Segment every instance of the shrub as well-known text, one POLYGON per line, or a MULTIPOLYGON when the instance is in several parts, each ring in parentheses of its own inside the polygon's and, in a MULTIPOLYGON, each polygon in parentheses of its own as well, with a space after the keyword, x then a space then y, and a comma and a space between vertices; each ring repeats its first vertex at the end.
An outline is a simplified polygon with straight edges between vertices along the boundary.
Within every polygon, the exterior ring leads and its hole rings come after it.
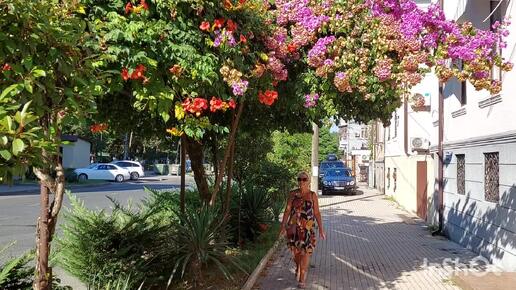
POLYGON ((58 262, 64 269, 87 285, 96 285, 96 287, 104 287, 108 285, 113 285, 113 281, 127 273, 131 274, 131 286, 136 288, 143 282, 150 285, 164 279, 163 273, 171 273, 170 265, 173 260, 173 249, 169 234, 171 233, 168 223, 156 222, 152 218, 156 211, 155 208, 143 206, 135 210, 120 206, 116 201, 112 200, 114 207, 112 213, 88 210, 73 196, 68 192, 72 207, 65 215, 65 222, 62 228, 64 233, 57 243, 61 246, 58 262))
POLYGON ((65 172, 65 180, 68 182, 74 182, 78 180, 78 176, 77 175, 74 171, 76 169, 72 168, 66 168, 64 174, 65 172))
MULTIPOLYGON (((31 290, 35 273, 35 267, 28 264, 35 260, 35 255, 34 251, 29 251, 20 256, 9 260, 8 260, 2 265, 0 265, 0 289, 5 290, 31 290)), ((60 280, 54 276, 52 280, 52 289, 61 290, 71 290, 72 288, 68 286, 59 286, 60 280)), ((1 249, 0 250, 0 254, 1 254, 14 243, 13 243, 1 249)))
POLYGON ((196 283, 202 282, 203 271, 209 265, 213 265, 228 279, 232 278, 229 266, 235 267, 245 272, 236 259, 226 255, 228 244, 220 235, 226 231, 226 219, 221 217, 218 209, 204 206, 195 211, 191 211, 185 214, 178 214, 180 222, 175 230, 174 241, 177 247, 177 258, 172 275, 173 277, 177 272, 182 277, 187 270, 192 274, 196 283))
POLYGON ((273 220, 272 203, 271 194, 268 193, 266 189, 247 184, 243 186, 241 197, 237 194, 233 195, 231 210, 231 219, 230 223, 233 228, 234 241, 239 241, 238 237, 240 232, 240 239, 254 241, 259 236, 262 231, 263 224, 268 224, 273 220))

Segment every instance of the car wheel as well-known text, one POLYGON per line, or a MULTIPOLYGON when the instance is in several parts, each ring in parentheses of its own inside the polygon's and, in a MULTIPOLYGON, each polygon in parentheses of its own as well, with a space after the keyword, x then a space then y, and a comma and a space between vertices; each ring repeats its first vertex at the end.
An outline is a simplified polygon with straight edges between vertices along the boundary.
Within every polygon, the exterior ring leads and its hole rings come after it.
POLYGON ((78 180, 82 182, 83 181, 84 181, 88 180, 88 176, 87 175, 83 173, 82 175, 81 173, 78 177, 78 180))
POLYGON ((139 175, 138 172, 132 172, 130 175, 130 179, 133 180, 137 180, 139 179, 139 175))
POLYGON ((115 179, 116 182, 123 182, 124 180, 124 179, 123 175, 120 175, 120 174, 116 176, 115 179))

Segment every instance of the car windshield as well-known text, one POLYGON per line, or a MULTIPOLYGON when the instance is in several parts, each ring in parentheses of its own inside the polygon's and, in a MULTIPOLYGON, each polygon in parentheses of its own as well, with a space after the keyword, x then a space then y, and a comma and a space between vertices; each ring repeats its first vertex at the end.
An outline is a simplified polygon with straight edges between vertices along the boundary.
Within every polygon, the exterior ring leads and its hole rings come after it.
POLYGON ((87 167, 88 169, 92 169, 96 167, 98 164, 94 163, 92 164, 87 167))
POLYGON ((336 168, 344 168, 345 166, 343 162, 324 162, 320 164, 321 169, 336 168))
POLYGON ((327 174, 325 175, 332 176, 347 176, 347 177, 351 176, 350 171, 346 169, 342 169, 338 168, 339 169, 332 169, 328 170, 327 174))

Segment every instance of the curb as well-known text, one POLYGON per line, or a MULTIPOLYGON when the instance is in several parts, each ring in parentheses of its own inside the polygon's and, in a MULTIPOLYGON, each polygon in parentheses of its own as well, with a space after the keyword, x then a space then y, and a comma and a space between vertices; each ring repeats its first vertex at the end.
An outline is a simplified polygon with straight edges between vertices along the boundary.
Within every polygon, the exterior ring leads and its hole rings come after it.
POLYGON ((269 250, 265 256, 262 259, 258 265, 248 278, 241 290, 251 290, 255 283, 258 278, 258 277, 265 267, 272 256, 277 250, 280 245, 284 242, 284 238, 279 238, 269 250))

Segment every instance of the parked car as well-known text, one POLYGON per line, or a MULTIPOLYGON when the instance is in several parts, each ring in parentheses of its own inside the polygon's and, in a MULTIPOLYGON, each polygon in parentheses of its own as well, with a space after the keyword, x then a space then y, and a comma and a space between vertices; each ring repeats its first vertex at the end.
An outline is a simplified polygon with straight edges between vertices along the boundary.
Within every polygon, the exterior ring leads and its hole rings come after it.
POLYGON ((114 164, 118 166, 128 170, 130 173, 130 179, 133 180, 138 180, 140 176, 141 177, 145 176, 144 172, 144 168, 140 163, 136 161, 122 160, 116 160, 118 161, 113 161, 112 164, 114 164))
POLYGON ((333 168, 327 170, 322 180, 322 196, 331 193, 355 193, 356 189, 356 182, 355 178, 351 174, 351 170, 348 168, 333 168))
POLYGON ((324 161, 320 163, 319 168, 319 187, 321 187, 323 178, 327 170, 334 168, 346 168, 345 163, 342 161, 339 160, 335 161, 324 161))
POLYGON ((88 166, 89 167, 75 169, 74 172, 78 177, 79 181, 84 181, 89 179, 96 180, 113 180, 117 182, 122 182, 126 180, 130 179, 130 173, 129 171, 114 164, 102 163, 97 164, 88 166))
POLYGON ((337 155, 335 154, 328 154, 326 160, 329 161, 337 161, 338 159, 337 155))

